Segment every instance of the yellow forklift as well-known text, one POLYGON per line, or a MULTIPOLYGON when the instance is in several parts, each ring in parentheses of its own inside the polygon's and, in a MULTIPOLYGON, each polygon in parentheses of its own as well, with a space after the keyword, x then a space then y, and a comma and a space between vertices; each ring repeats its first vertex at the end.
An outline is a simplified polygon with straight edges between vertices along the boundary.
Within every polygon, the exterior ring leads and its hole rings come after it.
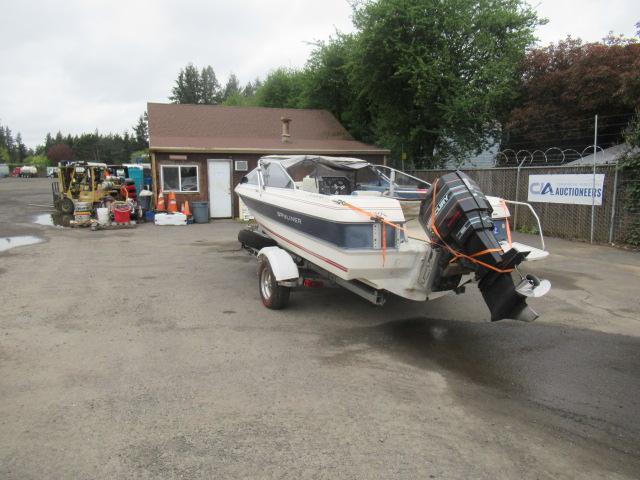
POLYGON ((58 176, 52 184, 53 201, 55 208, 63 213, 70 214, 74 213, 76 202, 89 202, 94 206, 99 203, 107 196, 111 196, 115 199, 119 199, 121 183, 120 179, 110 175, 107 165, 103 163, 85 162, 60 162, 58 176))

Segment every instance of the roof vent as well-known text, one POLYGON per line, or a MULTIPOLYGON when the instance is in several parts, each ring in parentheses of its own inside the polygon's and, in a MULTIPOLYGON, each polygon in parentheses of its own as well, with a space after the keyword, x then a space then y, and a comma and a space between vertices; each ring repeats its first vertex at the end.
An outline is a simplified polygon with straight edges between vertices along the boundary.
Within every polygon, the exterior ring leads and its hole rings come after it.
POLYGON ((290 143, 290 136, 291 138, 290 132, 290 128, 291 118, 283 117, 281 117, 282 127, 282 133, 281 135, 283 144, 284 143, 290 143))

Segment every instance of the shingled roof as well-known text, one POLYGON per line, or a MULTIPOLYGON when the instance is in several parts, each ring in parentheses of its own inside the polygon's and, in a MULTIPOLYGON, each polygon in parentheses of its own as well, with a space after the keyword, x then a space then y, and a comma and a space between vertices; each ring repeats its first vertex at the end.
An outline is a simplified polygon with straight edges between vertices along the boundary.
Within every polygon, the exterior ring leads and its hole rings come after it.
POLYGON ((331 113, 325 110, 271 108, 149 103, 147 107, 149 119, 149 135, 150 151, 197 151, 278 153, 389 154, 389 150, 383 149, 354 140, 331 113), (290 136, 287 142, 282 141, 282 118, 290 119, 290 136))

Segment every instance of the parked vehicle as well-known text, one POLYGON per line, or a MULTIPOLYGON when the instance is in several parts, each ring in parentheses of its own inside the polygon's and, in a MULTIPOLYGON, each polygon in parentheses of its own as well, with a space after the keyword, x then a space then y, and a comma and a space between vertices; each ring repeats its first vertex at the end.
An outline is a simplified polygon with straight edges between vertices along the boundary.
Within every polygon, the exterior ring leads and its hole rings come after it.
POLYGON ((19 176, 23 178, 30 178, 37 177, 38 172, 36 167, 34 166, 21 166, 20 169, 19 176))
POLYGON ((54 178, 58 176, 59 168, 59 167, 52 166, 48 166, 47 169, 47 177, 50 178, 54 178))
POLYGON ((376 304, 384 304, 389 293, 417 301, 431 300, 452 293, 463 294, 466 285, 476 281, 491 314, 492 321, 508 318, 530 321, 538 316, 526 303, 526 297, 540 297, 549 291, 551 284, 532 275, 519 275, 518 285, 514 284, 512 273, 519 273, 518 266, 522 261, 546 258, 543 239, 539 249, 512 241, 507 220, 509 213, 506 200, 485 196, 468 176, 460 172, 445 175, 432 184, 387 167, 379 167, 358 159, 314 156, 272 156, 259 159, 258 167, 245 176, 235 190, 255 218, 258 227, 241 231, 238 238, 242 245, 259 258, 259 289, 264 305, 270 308, 283 308, 288 303, 290 288, 326 284, 343 286, 376 304))
POLYGON ((53 203, 56 209, 64 213, 73 213, 77 202, 87 202, 94 205, 102 201, 106 196, 110 195, 115 199, 121 199, 120 189, 121 183, 119 178, 110 176, 106 164, 89 162, 66 162, 60 164, 58 178, 52 184, 53 203))
POLYGON ((10 175, 10 173, 9 166, 6 164, 0 164, 0 178, 6 177, 10 175))

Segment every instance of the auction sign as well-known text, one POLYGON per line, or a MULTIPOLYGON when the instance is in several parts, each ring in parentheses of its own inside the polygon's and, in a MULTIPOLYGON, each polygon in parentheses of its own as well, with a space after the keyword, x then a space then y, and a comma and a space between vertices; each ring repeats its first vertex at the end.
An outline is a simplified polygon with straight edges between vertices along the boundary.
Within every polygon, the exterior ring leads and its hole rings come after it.
POLYGON ((530 175, 528 189, 528 201, 537 202, 590 205, 594 204, 599 206, 602 205, 603 189, 605 174, 595 174, 595 189, 594 186, 594 174, 547 174, 545 175, 530 175))

